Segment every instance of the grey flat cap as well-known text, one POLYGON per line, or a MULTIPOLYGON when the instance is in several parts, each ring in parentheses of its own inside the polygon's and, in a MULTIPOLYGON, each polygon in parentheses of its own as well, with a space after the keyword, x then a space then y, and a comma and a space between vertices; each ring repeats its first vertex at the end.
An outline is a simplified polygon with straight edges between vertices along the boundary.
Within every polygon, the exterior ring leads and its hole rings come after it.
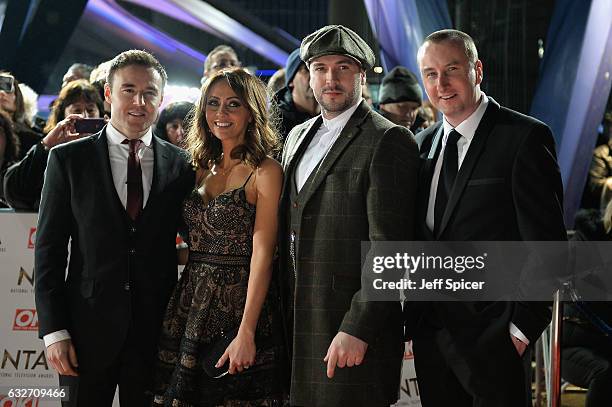
POLYGON ((322 28, 304 38, 300 48, 300 55, 302 60, 309 64, 312 59, 323 56, 330 55, 346 55, 358 61, 365 70, 369 69, 375 64, 375 56, 373 52, 366 42, 357 34, 348 28, 341 25, 330 25, 322 28))

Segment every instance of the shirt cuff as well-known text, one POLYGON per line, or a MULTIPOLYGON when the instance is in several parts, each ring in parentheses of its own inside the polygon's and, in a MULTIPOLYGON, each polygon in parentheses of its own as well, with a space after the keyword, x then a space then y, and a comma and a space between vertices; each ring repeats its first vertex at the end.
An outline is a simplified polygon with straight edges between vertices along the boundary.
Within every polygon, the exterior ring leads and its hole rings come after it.
POLYGON ((71 339, 70 335, 66 329, 56 331, 46 335, 45 334, 43 338, 45 345, 45 347, 49 347, 51 344, 64 340, 71 339))
POLYGON ((520 330, 514 323, 510 322, 509 325, 510 334, 511 334, 517 338, 522 342, 527 345, 529 345, 530 341, 528 339, 520 330))

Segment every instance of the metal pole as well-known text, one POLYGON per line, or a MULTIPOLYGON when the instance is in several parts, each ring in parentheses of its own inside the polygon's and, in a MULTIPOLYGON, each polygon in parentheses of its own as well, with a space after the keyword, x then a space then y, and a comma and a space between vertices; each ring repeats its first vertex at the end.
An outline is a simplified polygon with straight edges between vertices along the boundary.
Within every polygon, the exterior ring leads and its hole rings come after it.
POLYGON ((535 407, 543 407, 543 392, 545 391, 544 386, 545 381, 543 372, 544 372, 543 344, 543 339, 541 336, 536 343, 535 361, 536 359, 535 372, 535 407))
POLYGON ((548 407, 560 407, 561 405, 560 399, 561 381, 561 339, 563 312, 563 305, 561 301, 561 294, 560 290, 557 290, 554 295, 551 327, 550 350, 551 359, 550 366, 550 387, 548 393, 548 407))

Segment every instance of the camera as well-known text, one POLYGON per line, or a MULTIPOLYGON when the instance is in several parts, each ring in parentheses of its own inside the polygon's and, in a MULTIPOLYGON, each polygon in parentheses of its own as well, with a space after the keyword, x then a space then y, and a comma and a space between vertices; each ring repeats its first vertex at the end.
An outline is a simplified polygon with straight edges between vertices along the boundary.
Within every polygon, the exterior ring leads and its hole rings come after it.
POLYGON ((79 119, 75 121, 75 132, 80 133, 91 134, 99 132, 104 126, 106 124, 106 120, 102 118, 82 118, 84 119, 79 119))
POLYGON ((11 76, 0 76, 0 91, 3 91, 7 93, 13 93, 14 91, 14 78, 11 76))

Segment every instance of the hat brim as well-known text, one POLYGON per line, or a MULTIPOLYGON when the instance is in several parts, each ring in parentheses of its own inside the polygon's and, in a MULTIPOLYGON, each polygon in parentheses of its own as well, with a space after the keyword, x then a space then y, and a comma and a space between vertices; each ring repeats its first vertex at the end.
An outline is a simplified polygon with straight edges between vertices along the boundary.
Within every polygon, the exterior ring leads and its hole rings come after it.
POLYGON ((366 70, 372 68, 371 66, 363 61, 360 60, 356 57, 350 54, 346 53, 340 53, 332 51, 328 52, 324 52, 310 58, 308 60, 305 64, 309 67, 313 60, 318 58, 320 57, 332 55, 339 55, 348 57, 355 61, 362 69, 366 70))

